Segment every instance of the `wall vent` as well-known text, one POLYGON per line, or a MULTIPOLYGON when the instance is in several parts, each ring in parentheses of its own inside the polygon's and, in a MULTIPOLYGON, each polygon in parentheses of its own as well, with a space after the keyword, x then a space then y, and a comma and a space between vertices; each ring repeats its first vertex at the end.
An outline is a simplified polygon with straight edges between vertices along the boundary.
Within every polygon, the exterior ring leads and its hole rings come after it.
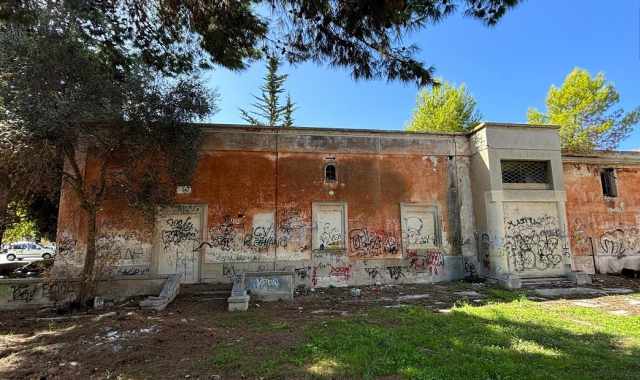
POLYGON ((549 161, 510 160, 501 160, 502 178, 502 182, 505 184, 541 184, 546 185, 551 184, 549 172, 549 161))

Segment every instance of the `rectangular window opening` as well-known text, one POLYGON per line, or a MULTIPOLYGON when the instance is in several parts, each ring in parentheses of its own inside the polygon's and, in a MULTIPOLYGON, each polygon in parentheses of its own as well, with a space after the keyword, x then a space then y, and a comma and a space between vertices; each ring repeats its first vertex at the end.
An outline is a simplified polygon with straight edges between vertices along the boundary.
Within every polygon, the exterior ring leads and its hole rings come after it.
POLYGON ((606 197, 617 197, 617 187, 616 182, 615 169, 611 168, 602 169, 600 173, 602 186, 603 195, 606 197))
POLYGON ((552 184, 549 161, 515 160, 501 160, 502 182, 505 188, 520 188, 543 189, 550 189, 552 184))

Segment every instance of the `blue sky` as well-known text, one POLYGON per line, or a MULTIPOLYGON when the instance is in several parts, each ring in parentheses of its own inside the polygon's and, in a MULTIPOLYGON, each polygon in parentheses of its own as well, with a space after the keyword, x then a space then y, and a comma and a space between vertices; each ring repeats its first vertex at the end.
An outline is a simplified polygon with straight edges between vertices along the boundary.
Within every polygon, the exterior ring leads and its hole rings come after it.
MULTIPOLYGON (((544 100, 550 84, 560 85, 565 77, 576 65, 593 73, 603 70, 608 80, 615 84, 621 95, 621 105, 626 111, 640 104, 640 0, 597 1, 593 0, 528 0, 507 14, 496 27, 489 28, 474 20, 458 14, 408 37, 422 49, 417 57, 436 68, 436 75, 457 84, 464 82, 475 97, 484 120, 506 122, 525 122, 528 107, 544 108, 544 100)), ((415 85, 383 81, 354 81, 347 71, 309 63, 283 69, 289 76, 286 86, 298 107, 295 116, 296 125, 340 128, 403 129, 411 116, 418 90, 415 85)), ((257 93, 265 70, 263 62, 257 62, 249 69, 238 73, 220 69, 205 75, 211 88, 217 88, 222 96, 220 104, 221 111, 211 118, 213 122, 242 123, 238 109, 252 103, 251 93, 257 93)), ((630 138, 621 144, 620 149, 640 149, 640 127, 630 138)))

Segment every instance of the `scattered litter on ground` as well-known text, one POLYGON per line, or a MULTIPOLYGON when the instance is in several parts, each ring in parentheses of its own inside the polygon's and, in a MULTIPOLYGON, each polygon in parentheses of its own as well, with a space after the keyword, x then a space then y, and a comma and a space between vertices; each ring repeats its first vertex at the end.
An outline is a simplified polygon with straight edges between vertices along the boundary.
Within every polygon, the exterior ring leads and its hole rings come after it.
POLYGON ((466 297, 484 297, 484 295, 475 291, 458 291, 453 293, 456 295, 466 297))
POLYGON ((603 288, 603 290, 609 293, 620 294, 624 294, 633 293, 634 291, 634 290, 626 288, 603 288))
POLYGON ((610 312, 611 314, 619 316, 626 316, 630 314, 628 311, 624 310, 615 310, 610 312))
POLYGON ((97 316, 92 319, 95 321, 99 321, 105 318, 112 317, 117 315, 117 312, 113 311, 111 312, 105 313, 97 316))
POLYGON ((342 316, 346 316, 350 314, 349 313, 348 311, 340 310, 334 310, 321 309, 317 310, 311 311, 311 314, 337 314, 342 316))
POLYGON ((578 306, 594 308, 596 307, 600 307, 602 306, 594 302, 592 302, 588 300, 582 300, 580 301, 576 301, 572 302, 572 304, 578 306))
POLYGON ((411 295, 404 295, 397 298, 397 301, 418 300, 419 299, 429 298, 430 296, 430 294, 413 294, 411 295))
POLYGON ((537 288, 532 291, 539 295, 546 297, 561 297, 579 295, 593 295, 600 294, 605 295, 606 293, 599 289, 579 287, 573 287, 569 288, 537 288))
MULTIPOLYGON (((261 303, 245 316, 240 317, 228 315, 226 302, 201 302, 192 298, 179 296, 166 310, 159 312, 125 308, 115 311, 88 314, 56 315, 54 309, 49 310, 49 314, 31 312, 5 312, 0 318, 0 328, 5 332, 0 337, 0 378, 14 379, 33 378, 62 379, 171 378, 212 379, 229 378, 217 368, 209 368, 197 361, 207 359, 217 347, 232 347, 241 339, 251 342, 247 356, 262 356, 261 346, 273 350, 290 347, 300 341, 307 326, 330 329, 332 320, 355 317, 367 320, 366 316, 378 308, 394 313, 414 307, 445 316, 466 300, 469 305, 480 306, 489 299, 495 302, 510 302, 509 299, 494 300, 488 297, 496 287, 487 281, 483 285, 460 281, 450 283, 380 286, 358 286, 362 293, 357 297, 352 297, 351 288, 329 288, 312 290, 306 295, 296 297, 292 303, 261 303), (216 378, 208 373, 219 373, 216 378)), ((573 306, 573 302, 607 312, 622 319, 640 315, 640 298, 626 293, 640 292, 640 279, 631 280, 616 276, 596 276, 593 284, 575 292, 560 289, 560 295, 545 296, 532 289, 523 289, 516 292, 503 291, 517 297, 521 294, 531 300, 543 302, 542 306, 555 303, 573 306)), ((138 302, 130 302, 135 308, 138 302)), ((547 289, 555 289, 552 284, 547 289)))

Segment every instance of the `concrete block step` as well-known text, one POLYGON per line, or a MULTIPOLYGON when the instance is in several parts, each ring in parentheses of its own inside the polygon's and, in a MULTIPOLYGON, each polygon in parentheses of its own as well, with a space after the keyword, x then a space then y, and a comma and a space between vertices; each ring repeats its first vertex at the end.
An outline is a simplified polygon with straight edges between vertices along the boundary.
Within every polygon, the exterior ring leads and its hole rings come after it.
POLYGON ((192 284, 182 285, 181 290, 181 294, 221 294, 223 293, 230 294, 232 288, 232 284, 215 284, 203 283, 201 284, 192 284))
POLYGON ((231 288, 227 290, 199 290, 201 291, 180 292, 184 295, 191 296, 222 296, 224 295, 229 296, 231 292, 231 288))
POLYGON ((562 287, 567 286, 575 286, 575 281, 570 280, 566 277, 538 277, 536 278, 522 278, 521 283, 522 287, 528 287, 551 286, 558 286, 562 287))

